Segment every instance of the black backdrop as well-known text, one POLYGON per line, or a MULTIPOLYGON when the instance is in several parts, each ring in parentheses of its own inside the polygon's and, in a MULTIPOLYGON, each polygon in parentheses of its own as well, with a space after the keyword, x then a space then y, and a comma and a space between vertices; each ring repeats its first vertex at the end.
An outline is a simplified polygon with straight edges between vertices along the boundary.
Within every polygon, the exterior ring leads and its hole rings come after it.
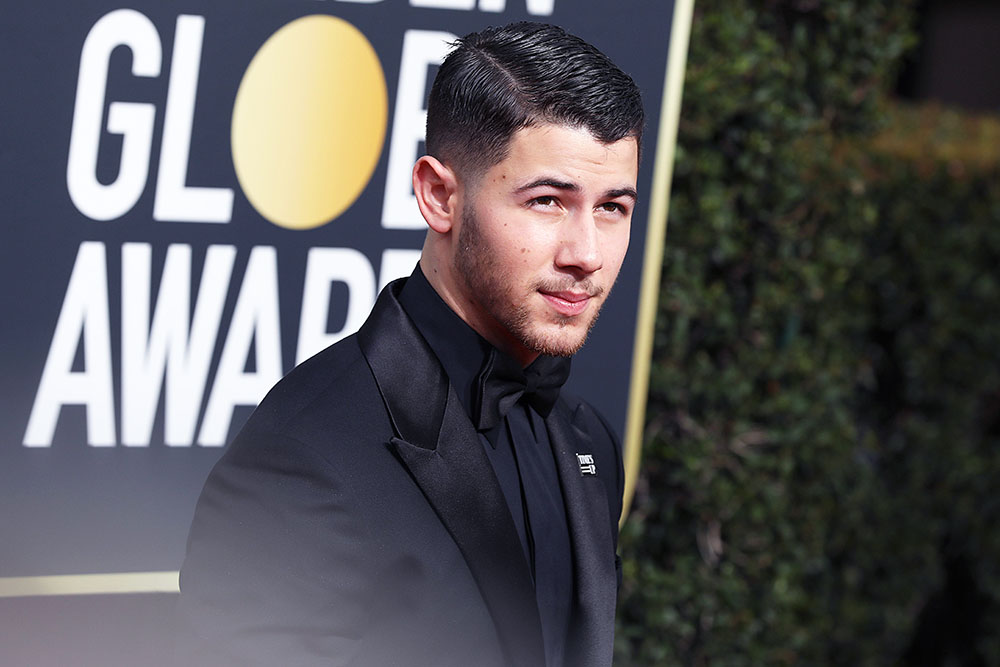
POLYGON ((649 120, 630 250, 616 288, 587 346, 575 361, 571 389, 589 397, 624 432, 652 176, 673 2, 578 0, 362 0, 331 2, 132 2, 127 9, 100 0, 17 4, 6 8, 0 31, 0 133, 2 328, 0 383, 0 536, 0 662, 7 664, 146 664, 166 650, 172 595, 151 593, 157 585, 133 585, 129 595, 77 595, 81 575, 177 571, 194 503, 209 468, 270 383, 334 332, 348 333, 371 306, 377 287, 411 269, 424 232, 407 208, 408 186, 399 176, 420 152, 421 108, 444 32, 459 36, 490 24, 529 19, 558 23, 595 44, 635 78, 644 93, 649 120), (330 135, 332 162, 357 161, 350 141, 360 138, 372 164, 356 164, 338 179, 339 204, 328 204, 326 218, 304 222, 293 213, 275 213, 260 202, 331 197, 322 189, 301 194, 268 192, 241 172, 242 156, 266 173, 268 155, 245 137, 279 140, 319 126, 297 107, 276 105, 278 115, 234 128, 234 108, 256 53, 282 26, 315 14, 307 22, 349 42, 346 52, 269 57, 273 72, 256 76, 257 98, 286 76, 306 86, 328 67, 348 78, 375 62, 385 76, 331 91, 335 118, 361 118, 359 128, 330 135), (325 321, 304 322, 300 315, 327 309, 325 321), (363 58, 368 43, 378 59, 363 58))

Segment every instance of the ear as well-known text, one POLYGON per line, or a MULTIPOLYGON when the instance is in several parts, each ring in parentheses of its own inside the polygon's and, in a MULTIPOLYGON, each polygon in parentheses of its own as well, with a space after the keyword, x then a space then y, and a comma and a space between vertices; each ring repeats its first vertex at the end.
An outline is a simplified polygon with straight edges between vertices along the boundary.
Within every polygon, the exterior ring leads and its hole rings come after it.
POLYGON ((413 168, 412 177, 413 189, 420 212, 431 229, 444 235, 451 230, 460 212, 458 208, 458 181, 455 172, 434 157, 425 155, 418 159, 413 168))

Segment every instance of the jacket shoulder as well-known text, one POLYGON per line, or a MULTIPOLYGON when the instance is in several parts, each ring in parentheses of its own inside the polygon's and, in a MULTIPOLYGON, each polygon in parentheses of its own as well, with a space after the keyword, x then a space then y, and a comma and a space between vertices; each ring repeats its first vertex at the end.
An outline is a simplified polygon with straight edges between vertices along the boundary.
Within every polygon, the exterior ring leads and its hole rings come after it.
POLYGON ((337 433, 357 419, 372 420, 383 408, 374 380, 358 345, 356 336, 352 335, 332 345, 295 367, 272 388, 254 411, 233 445, 254 433, 276 433, 309 443, 317 434, 337 433))

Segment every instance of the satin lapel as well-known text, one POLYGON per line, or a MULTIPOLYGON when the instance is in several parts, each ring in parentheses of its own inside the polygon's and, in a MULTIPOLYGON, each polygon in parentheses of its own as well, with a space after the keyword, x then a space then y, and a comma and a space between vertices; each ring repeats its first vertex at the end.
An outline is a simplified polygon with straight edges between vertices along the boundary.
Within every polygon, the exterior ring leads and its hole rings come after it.
POLYGON ((395 298, 402 284, 393 282, 382 294, 358 338, 391 417, 397 435, 389 443, 403 462, 463 554, 495 622, 507 664, 526 667, 544 664, 541 624, 529 571, 512 518, 490 463, 474 429, 433 354, 395 298))
POLYGON ((394 281, 382 291, 369 317, 357 334, 359 344, 373 374, 397 435, 430 449, 435 447, 448 393, 448 382, 443 370, 424 340, 398 302, 398 294, 405 281, 394 281))
POLYGON ((596 476, 582 474, 577 454, 593 453, 592 441, 588 434, 576 425, 586 407, 581 405, 571 419, 566 404, 558 404, 546 422, 555 457, 568 518, 574 564, 574 601, 567 652, 567 665, 608 665, 612 664, 615 608, 617 591, 613 539, 608 529, 610 523, 607 496, 601 479, 596 476))

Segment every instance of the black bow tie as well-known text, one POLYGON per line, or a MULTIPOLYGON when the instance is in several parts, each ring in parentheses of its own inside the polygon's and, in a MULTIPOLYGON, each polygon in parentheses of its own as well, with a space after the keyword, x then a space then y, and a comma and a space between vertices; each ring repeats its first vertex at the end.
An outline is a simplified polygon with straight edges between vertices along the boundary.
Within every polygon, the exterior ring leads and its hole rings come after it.
POLYGON ((548 417, 558 397, 560 389, 567 379, 570 371, 570 358, 564 357, 540 356, 526 368, 522 368, 514 359, 493 348, 490 352, 476 380, 475 409, 474 420, 479 431, 491 430, 523 396, 542 417, 548 417))

